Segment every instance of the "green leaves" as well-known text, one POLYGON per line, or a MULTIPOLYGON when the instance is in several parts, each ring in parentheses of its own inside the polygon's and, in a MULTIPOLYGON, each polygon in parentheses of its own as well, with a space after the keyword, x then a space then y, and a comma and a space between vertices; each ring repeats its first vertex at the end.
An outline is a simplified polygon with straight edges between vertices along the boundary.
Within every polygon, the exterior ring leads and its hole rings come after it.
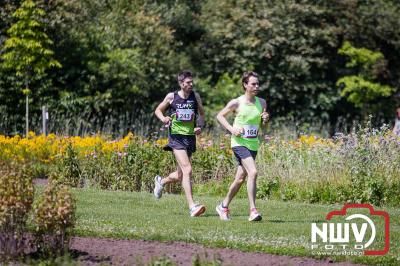
POLYGON ((378 98, 383 97, 388 97, 394 92, 393 88, 387 85, 383 85, 376 81, 380 74, 377 70, 379 66, 379 61, 384 60, 384 57, 382 53, 369 50, 365 48, 355 48, 348 42, 344 42, 343 46, 338 52, 339 54, 348 56, 351 60, 345 64, 349 68, 354 68, 358 70, 358 75, 345 76, 339 79, 336 84, 338 86, 344 85, 344 89, 341 92, 341 96, 346 97, 348 101, 352 103, 359 108, 365 108, 367 104, 372 102, 378 98))
POLYGON ((205 56, 202 62, 205 70, 209 68, 214 81, 226 73, 240 75, 247 70, 254 70, 260 74, 260 81, 266 93, 259 95, 264 98, 268 98, 268 104, 275 116, 286 116, 293 113, 297 120, 309 119, 322 112, 326 112, 334 105, 336 93, 333 89, 333 82, 326 77, 330 74, 329 63, 333 55, 328 52, 336 46, 336 35, 333 24, 328 22, 330 14, 324 7, 306 2, 300 4, 295 0, 264 2, 250 1, 218 1, 217 5, 213 0, 204 4, 200 20, 205 30, 203 40, 207 45, 200 44, 205 56), (322 95, 331 99, 331 103, 327 105, 319 105, 317 99, 322 95))
POLYGON ((21 6, 13 15, 17 20, 15 24, 13 24, 7 32, 11 36, 4 42, 4 48, 6 52, 0 57, 3 59, 2 66, 6 69, 10 69, 14 70, 17 76, 26 78, 35 74, 43 75, 48 68, 56 67, 60 68, 61 64, 51 56, 55 53, 47 47, 53 43, 43 31, 44 26, 41 21, 45 15, 44 10, 37 8, 33 1, 28 0, 23 2, 21 6))
POLYGON ((379 97, 387 97, 391 95, 395 91, 391 87, 386 85, 382 85, 378 83, 371 82, 367 80, 360 76, 349 76, 341 78, 337 81, 337 85, 339 86, 344 83, 345 87, 341 92, 341 96, 347 97, 348 101, 353 103, 356 107, 360 108, 364 107, 365 104, 370 102, 374 100, 379 97))
POLYGON ((376 52, 369 50, 365 48, 356 48, 351 45, 350 42, 346 41, 342 44, 344 45, 339 49, 338 54, 348 56, 350 59, 350 61, 346 63, 346 67, 351 68, 357 67, 361 67, 363 71, 367 71, 372 68, 375 63, 379 60, 383 60, 384 58, 383 54, 380 52, 376 52))
POLYGON ((24 253, 25 243, 24 234, 27 230, 26 222, 27 224, 28 214, 32 206, 34 195, 34 188, 32 178, 24 173, 21 166, 13 163, 9 165, 2 161, 0 163, 0 235, 1 233, 0 244, 1 247, 0 260, 8 257, 18 257, 24 253))
POLYGON ((206 121, 208 125, 216 125, 217 123, 214 118, 219 111, 233 98, 240 96, 243 92, 241 81, 239 76, 230 77, 228 74, 223 74, 219 79, 215 86, 211 87, 209 84, 210 78, 200 80, 196 81, 196 86, 203 101, 204 106, 206 115, 206 121))
MULTIPOLYGON (((17 132, 21 121, 20 89, 27 81, 32 87, 32 116, 39 112, 38 98, 48 100, 54 111, 64 112, 59 103, 62 94, 71 94, 82 100, 84 105, 91 106, 91 100, 100 94, 111 94, 110 98, 100 111, 87 114, 91 120, 100 121, 109 113, 115 118, 128 113, 136 117, 139 112, 153 108, 168 92, 177 89, 176 74, 183 69, 191 69, 201 81, 200 87, 214 88, 224 76, 237 77, 247 70, 254 70, 260 74, 260 81, 264 90, 260 96, 267 99, 272 117, 283 119, 290 117, 297 122, 335 122, 341 115, 354 119, 363 112, 345 101, 347 97, 335 83, 344 76, 359 76, 366 81, 388 85, 395 89, 388 97, 386 92, 376 94, 377 88, 373 88, 375 100, 364 100, 370 102, 379 101, 382 108, 375 108, 374 112, 382 118, 388 118, 397 99, 400 76, 400 24, 398 17, 400 6, 397 1, 313 1, 279 0, 264 1, 246 0, 196 1, 181 0, 167 1, 131 0, 39 1, 25 1, 17 11, 17 4, 23 1, 8 0, 0 2, 0 37, 1 55, 0 64, 0 109, 6 111, 13 119, 7 118, 7 132, 17 132), (345 43, 341 50, 342 40, 348 40, 362 48, 356 48, 345 43), (10 124, 17 124, 17 129, 10 129, 10 124)), ((224 104, 224 99, 211 99, 213 108, 224 104)), ((211 95, 207 91, 201 95, 204 100, 211 95)), ((64 115, 81 112, 68 109, 64 115)))

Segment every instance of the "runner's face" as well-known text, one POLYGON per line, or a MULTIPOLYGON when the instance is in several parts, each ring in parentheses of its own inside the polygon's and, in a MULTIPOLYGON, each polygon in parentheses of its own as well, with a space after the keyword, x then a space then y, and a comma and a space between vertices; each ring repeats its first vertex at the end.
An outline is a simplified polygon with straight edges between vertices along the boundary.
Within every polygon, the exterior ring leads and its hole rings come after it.
POLYGON ((184 92, 190 92, 193 88, 193 79, 188 77, 189 78, 186 78, 181 82, 179 84, 181 88, 184 92))
POLYGON ((254 95, 257 95, 259 92, 259 83, 258 78, 251 76, 250 77, 246 85, 246 82, 245 84, 246 92, 250 93, 254 95))

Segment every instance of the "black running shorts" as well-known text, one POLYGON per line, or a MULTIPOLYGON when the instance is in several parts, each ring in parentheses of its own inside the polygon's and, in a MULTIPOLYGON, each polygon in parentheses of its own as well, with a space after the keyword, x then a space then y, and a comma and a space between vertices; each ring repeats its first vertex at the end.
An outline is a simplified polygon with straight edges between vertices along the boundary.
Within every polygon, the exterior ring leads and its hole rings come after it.
POLYGON ((257 151, 253 151, 243 146, 234 146, 236 147, 232 147, 233 152, 238 163, 238 165, 240 165, 241 167, 242 163, 241 160, 246 158, 251 157, 255 160, 256 159, 257 151))
POLYGON ((180 150, 186 150, 189 158, 190 157, 191 157, 194 152, 196 151, 196 136, 194 135, 185 135, 171 134, 168 139, 168 143, 163 149, 167 151, 172 151, 173 149, 180 150))

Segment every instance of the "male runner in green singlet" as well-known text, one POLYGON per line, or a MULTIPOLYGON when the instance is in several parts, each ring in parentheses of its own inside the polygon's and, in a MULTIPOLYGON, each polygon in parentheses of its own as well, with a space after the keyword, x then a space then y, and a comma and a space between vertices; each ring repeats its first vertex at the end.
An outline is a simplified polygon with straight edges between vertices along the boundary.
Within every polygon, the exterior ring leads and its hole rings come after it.
POLYGON ((164 100, 158 106, 155 111, 155 115, 165 124, 169 126, 169 141, 164 150, 168 150, 173 152, 178 164, 177 171, 170 173, 168 177, 163 178, 159 176, 155 176, 155 182, 154 195, 158 200, 162 195, 162 191, 165 184, 181 181, 190 210, 190 216, 194 217, 199 216, 205 212, 205 206, 199 204, 195 204, 193 200, 191 182, 192 168, 190 160, 192 154, 196 149, 196 135, 201 134, 201 128, 204 124, 204 110, 200 96, 193 90, 193 74, 189 71, 182 71, 178 76, 178 82, 180 87, 179 91, 168 93, 164 100), (168 107, 170 111, 165 115, 168 107))
POLYGON ((234 180, 230 187, 226 197, 216 208, 221 220, 230 220, 229 211, 228 207, 231 201, 240 188, 247 175, 247 188, 250 210, 249 221, 258 221, 262 220, 261 214, 257 211, 255 203, 256 193, 256 185, 257 171, 255 163, 256 156, 259 146, 258 132, 262 123, 265 124, 270 116, 266 111, 266 101, 256 96, 259 92, 259 85, 258 74, 254 72, 244 72, 242 79, 242 84, 245 92, 244 95, 230 101, 217 115, 217 120, 232 134, 231 141, 231 146, 234 154, 238 162, 237 172, 234 180), (230 125, 226 118, 229 113, 236 113, 234 124, 230 125))

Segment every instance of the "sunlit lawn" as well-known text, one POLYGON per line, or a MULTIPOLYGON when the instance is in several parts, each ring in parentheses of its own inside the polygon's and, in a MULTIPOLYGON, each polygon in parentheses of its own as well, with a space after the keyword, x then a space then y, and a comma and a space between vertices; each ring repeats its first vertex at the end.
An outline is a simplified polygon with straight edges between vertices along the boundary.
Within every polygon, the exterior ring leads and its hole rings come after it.
MULTIPOLYGON (((121 238, 130 238, 165 241, 182 241, 199 243, 210 246, 235 248, 247 251, 255 251, 286 255, 311 256, 310 247, 311 222, 323 222, 326 214, 330 211, 340 209, 341 205, 318 205, 277 201, 258 201, 258 207, 264 218, 263 222, 255 223, 247 222, 248 208, 246 199, 235 199, 231 205, 232 221, 228 222, 220 221, 215 211, 215 206, 222 199, 214 197, 197 197, 198 201, 207 206, 207 210, 204 216, 197 218, 190 217, 184 196, 167 194, 161 200, 155 200, 151 193, 142 193, 107 191, 88 189, 75 189, 74 193, 77 199, 77 218, 75 235, 121 238)), ((388 211, 391 217, 391 250, 386 256, 336 257, 333 260, 347 260, 361 263, 393 265, 400 263, 400 210, 392 208, 379 208, 388 211)))

